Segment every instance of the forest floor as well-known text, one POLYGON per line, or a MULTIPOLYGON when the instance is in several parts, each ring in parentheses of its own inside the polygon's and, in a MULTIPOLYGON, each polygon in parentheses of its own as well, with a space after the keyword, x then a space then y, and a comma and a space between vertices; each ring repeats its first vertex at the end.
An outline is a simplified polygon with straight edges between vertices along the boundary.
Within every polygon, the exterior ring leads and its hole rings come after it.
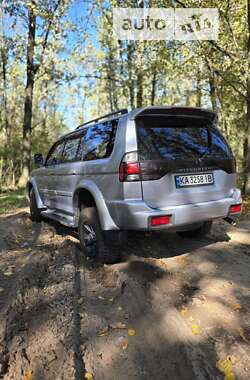
POLYGON ((123 251, 123 259, 121 263, 109 266, 98 266, 82 257, 76 232, 50 222, 31 223, 26 206, 10 210, 0 216, 0 378, 6 380, 45 380, 66 379, 124 380, 137 379, 191 380, 226 379, 250 380, 250 214, 243 215, 236 229, 222 221, 216 222, 210 235, 205 238, 188 240, 171 233, 162 232, 149 236, 142 233, 131 233, 127 244, 123 251))

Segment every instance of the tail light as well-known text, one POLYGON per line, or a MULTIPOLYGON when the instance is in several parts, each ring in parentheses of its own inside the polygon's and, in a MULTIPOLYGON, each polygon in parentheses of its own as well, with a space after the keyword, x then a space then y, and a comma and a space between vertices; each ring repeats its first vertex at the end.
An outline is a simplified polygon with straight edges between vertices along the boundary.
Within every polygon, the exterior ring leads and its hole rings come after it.
POLYGON ((230 214, 236 213, 240 213, 242 210, 242 204, 238 204, 230 206, 229 213, 230 214))
POLYGON ((165 215, 163 216, 153 216, 151 219, 151 226, 155 226, 166 225, 170 223, 170 219, 171 215, 165 215))
POLYGON ((140 164, 138 161, 138 156, 137 152, 131 152, 125 154, 120 164, 119 173, 119 179, 121 182, 130 181, 139 181, 140 179, 140 164))

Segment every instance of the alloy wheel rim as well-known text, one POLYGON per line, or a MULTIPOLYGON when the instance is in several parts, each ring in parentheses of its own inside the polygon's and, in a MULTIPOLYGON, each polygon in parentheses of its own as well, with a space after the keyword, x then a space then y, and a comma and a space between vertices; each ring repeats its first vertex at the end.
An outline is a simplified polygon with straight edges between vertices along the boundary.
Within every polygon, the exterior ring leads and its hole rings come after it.
POLYGON ((96 234, 92 226, 86 223, 84 223, 83 226, 83 239, 84 247, 86 250, 88 255, 90 256, 94 256, 96 253, 96 244, 97 240, 96 238, 96 234))

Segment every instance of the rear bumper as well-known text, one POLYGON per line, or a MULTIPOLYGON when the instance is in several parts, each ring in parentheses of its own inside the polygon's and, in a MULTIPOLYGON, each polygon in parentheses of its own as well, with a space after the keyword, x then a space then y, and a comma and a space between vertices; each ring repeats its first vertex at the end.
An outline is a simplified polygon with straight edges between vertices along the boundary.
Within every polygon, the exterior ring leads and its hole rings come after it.
MULTIPOLYGON (((162 209, 152 209, 143 201, 136 200, 112 202, 111 211, 112 216, 117 225, 122 229, 135 230, 144 230, 167 229, 176 228, 201 222, 218 218, 226 218, 229 214, 229 209, 231 205, 242 203, 241 196, 236 197, 231 197, 213 201, 191 204, 181 205, 173 207, 174 206, 162 209), (150 225, 151 217, 156 216, 160 216, 163 215, 171 215, 170 222, 168 225, 153 227, 150 225)), ((232 215, 236 218, 240 213, 232 215)))

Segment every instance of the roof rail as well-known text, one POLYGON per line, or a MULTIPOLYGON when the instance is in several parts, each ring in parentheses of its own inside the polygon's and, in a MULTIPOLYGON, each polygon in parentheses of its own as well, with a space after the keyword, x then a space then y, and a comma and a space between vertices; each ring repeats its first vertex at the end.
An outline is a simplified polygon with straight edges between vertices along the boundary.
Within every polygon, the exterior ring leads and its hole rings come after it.
POLYGON ((82 127, 87 125, 88 124, 96 122, 102 119, 104 119, 111 116, 120 114, 122 115, 128 113, 128 110, 126 109, 122 109, 118 110, 118 111, 107 114, 104 115, 95 119, 93 119, 80 125, 75 128, 78 129, 82 127))

